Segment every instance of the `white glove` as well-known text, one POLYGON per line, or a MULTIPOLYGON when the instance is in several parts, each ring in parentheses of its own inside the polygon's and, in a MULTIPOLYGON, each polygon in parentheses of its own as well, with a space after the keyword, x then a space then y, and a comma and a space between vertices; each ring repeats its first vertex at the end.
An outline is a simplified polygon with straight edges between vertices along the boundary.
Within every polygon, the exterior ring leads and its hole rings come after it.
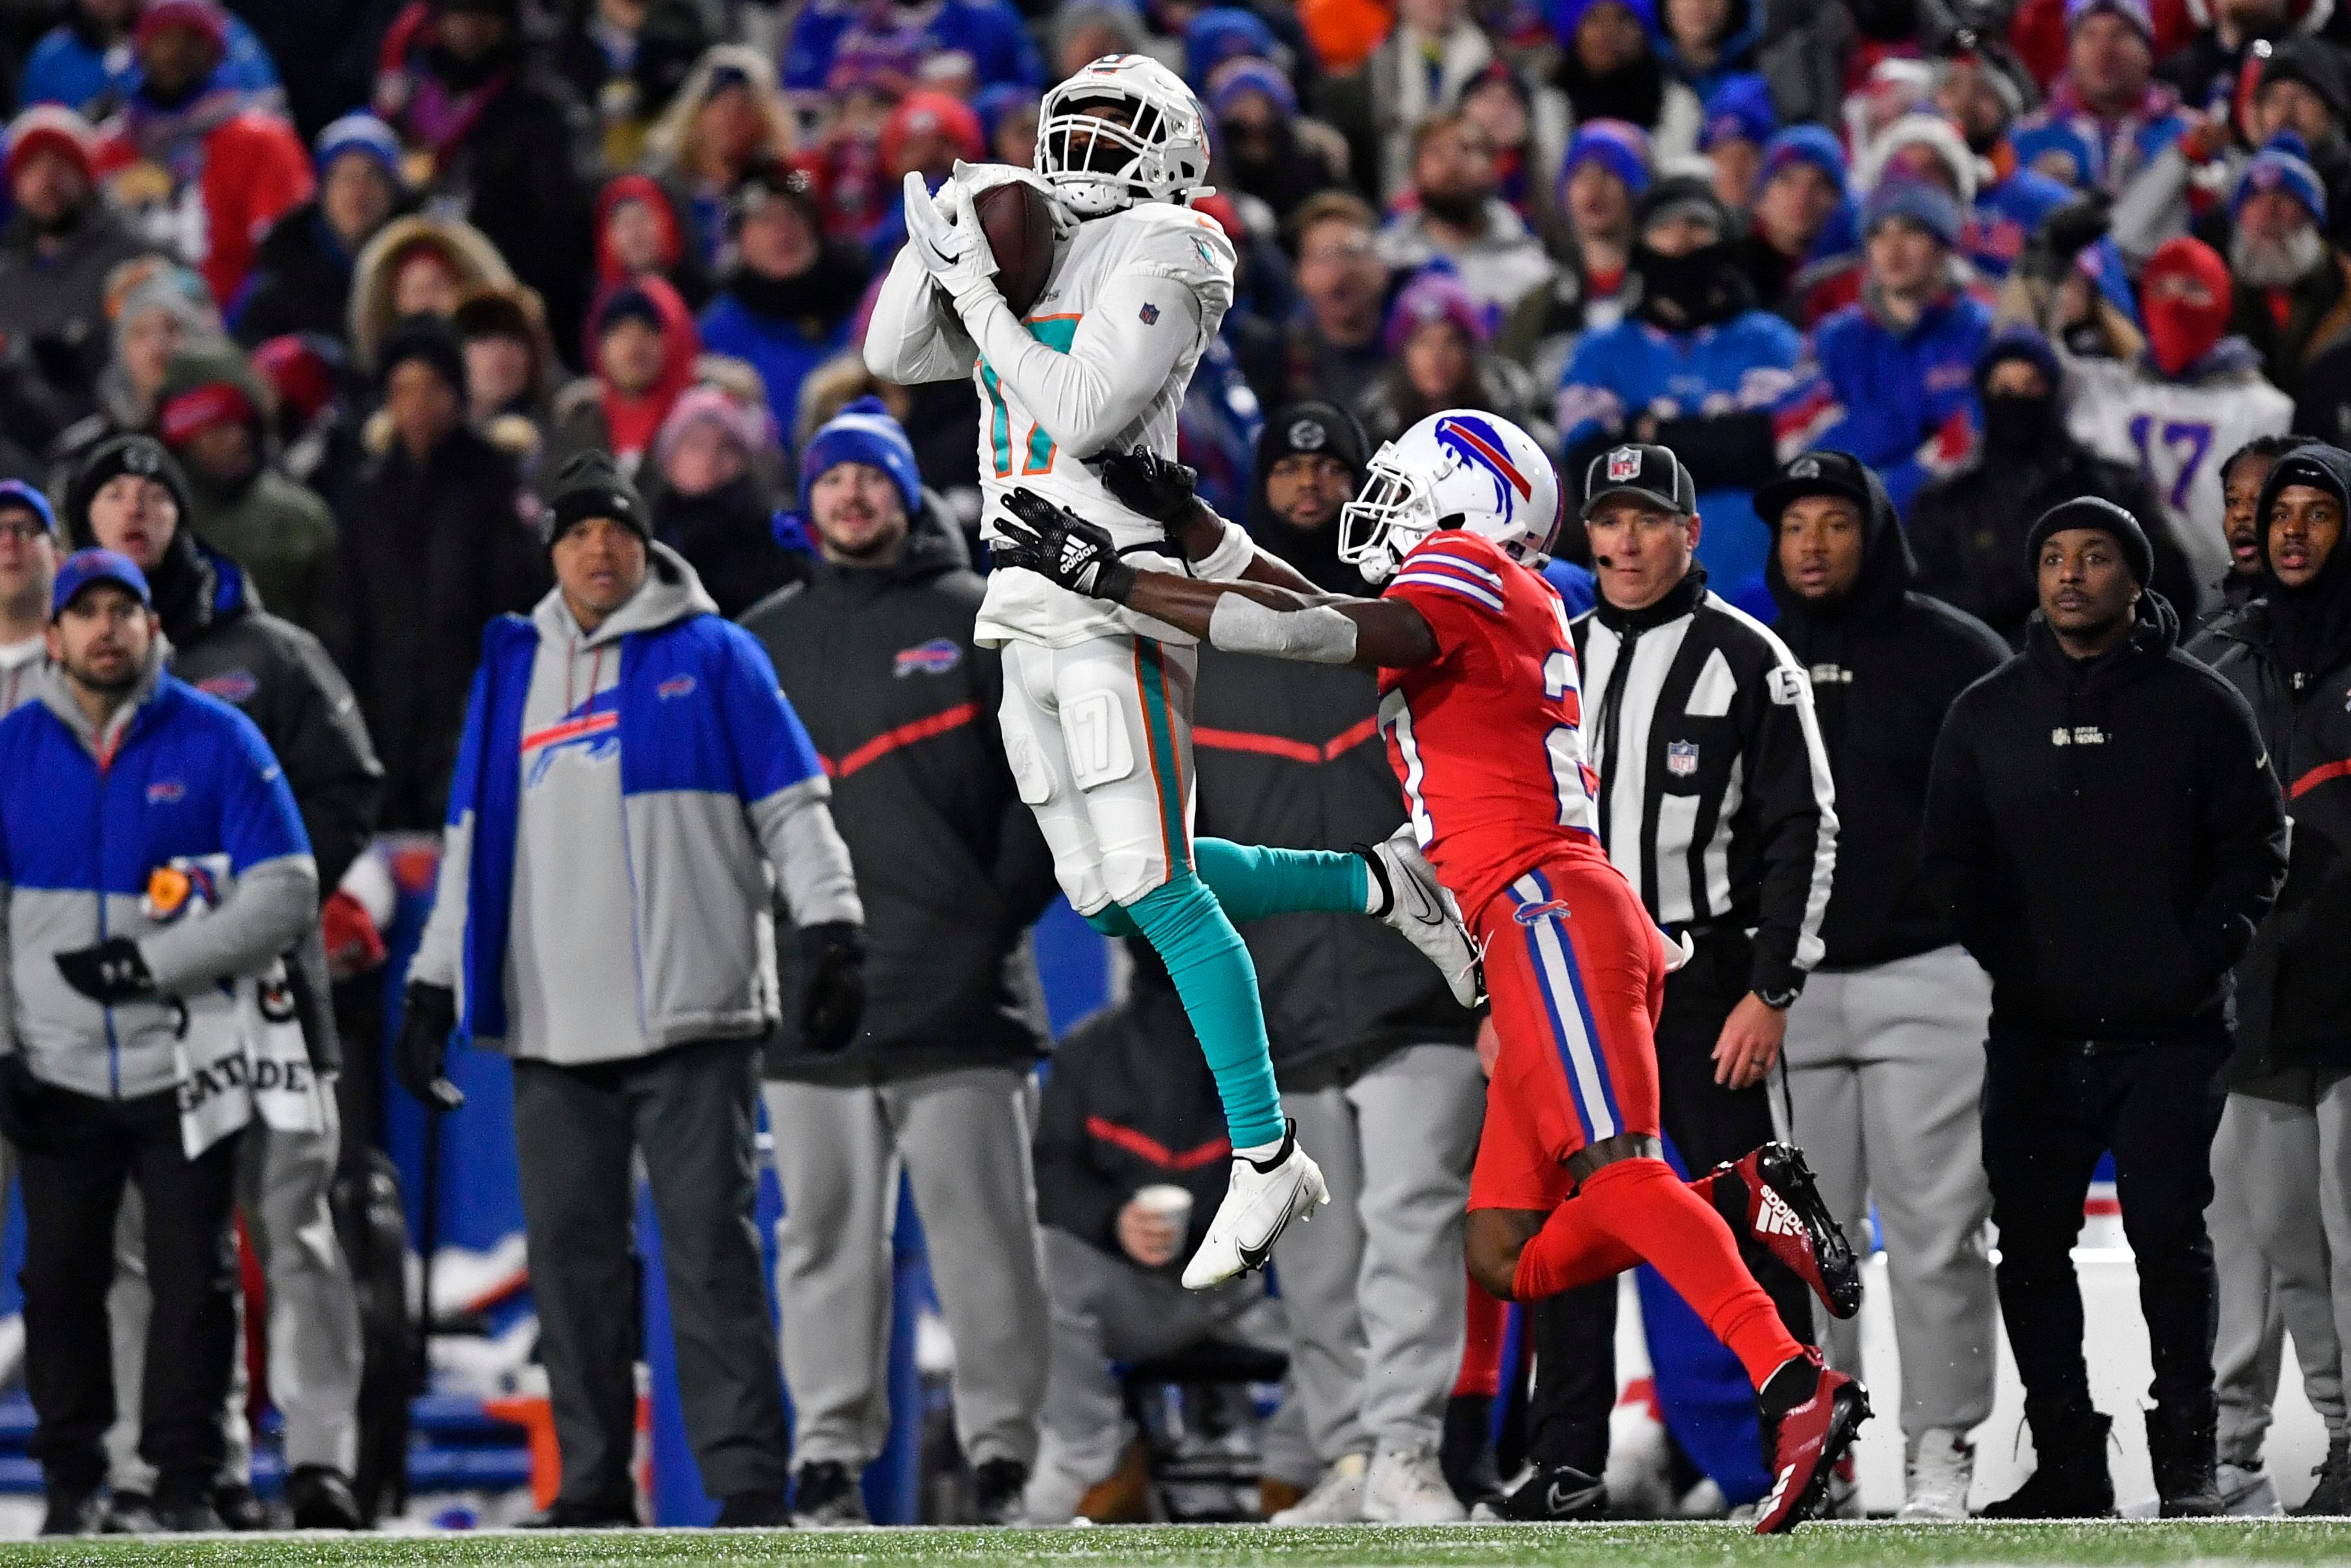
POLYGON ((909 171, 904 187, 908 241, 921 264, 960 307, 967 297, 993 286, 991 281, 998 269, 979 224, 969 191, 957 180, 943 186, 936 200, 929 193, 921 172, 909 171))

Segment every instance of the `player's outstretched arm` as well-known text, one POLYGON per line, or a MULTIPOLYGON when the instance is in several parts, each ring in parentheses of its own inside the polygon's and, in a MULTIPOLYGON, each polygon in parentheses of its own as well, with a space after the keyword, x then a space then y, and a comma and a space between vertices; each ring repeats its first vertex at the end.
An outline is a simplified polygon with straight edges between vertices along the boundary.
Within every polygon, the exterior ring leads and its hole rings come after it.
POLYGON ((1441 653, 1436 637, 1419 610, 1399 601, 1352 598, 1254 582, 1203 580, 1164 571, 1140 571, 1122 560, 1108 531, 1021 487, 1007 497, 1007 515, 997 521, 996 565, 1033 570, 1073 591, 1118 603, 1190 632, 1221 650, 1359 667, 1409 667, 1432 662, 1441 653))
POLYGON ((1308 594, 1319 594, 1319 588, 1286 562, 1255 547, 1245 531, 1225 519, 1196 496, 1196 471, 1179 462, 1139 446, 1132 451, 1102 453, 1086 460, 1113 497, 1130 509, 1164 526, 1170 540, 1181 549, 1196 577, 1264 583, 1308 594))

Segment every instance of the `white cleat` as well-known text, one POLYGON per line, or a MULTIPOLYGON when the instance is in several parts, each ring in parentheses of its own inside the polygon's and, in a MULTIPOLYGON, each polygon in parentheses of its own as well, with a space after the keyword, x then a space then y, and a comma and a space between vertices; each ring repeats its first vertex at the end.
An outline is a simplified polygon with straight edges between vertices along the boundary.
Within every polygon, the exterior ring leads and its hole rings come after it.
POLYGON ((1304 1220, 1314 1207, 1331 1201, 1320 1166, 1297 1145, 1294 1123, 1286 1123, 1283 1142, 1274 1156, 1262 1164, 1240 1155, 1232 1159, 1228 1190, 1200 1244, 1183 1271, 1182 1283, 1187 1290, 1205 1290, 1264 1266, 1270 1260, 1275 1241, 1293 1219, 1304 1220))
POLYGON ((1329 1466, 1322 1480, 1293 1507, 1275 1512, 1267 1522, 1282 1527, 1355 1523, 1362 1521, 1368 1460, 1361 1452, 1343 1456, 1329 1466))
POLYGON ((1454 904, 1418 849, 1409 822, 1382 843, 1354 847, 1368 861, 1374 883, 1384 895, 1384 909, 1374 916, 1404 936, 1434 964, 1445 977, 1457 1002, 1464 1008, 1475 1007, 1486 999, 1480 954, 1454 904))
POLYGON ((1360 1516, 1363 1521, 1400 1524, 1439 1524, 1461 1522, 1468 1516, 1443 1475, 1434 1443, 1409 1449, 1382 1448, 1373 1458, 1364 1486, 1360 1516))

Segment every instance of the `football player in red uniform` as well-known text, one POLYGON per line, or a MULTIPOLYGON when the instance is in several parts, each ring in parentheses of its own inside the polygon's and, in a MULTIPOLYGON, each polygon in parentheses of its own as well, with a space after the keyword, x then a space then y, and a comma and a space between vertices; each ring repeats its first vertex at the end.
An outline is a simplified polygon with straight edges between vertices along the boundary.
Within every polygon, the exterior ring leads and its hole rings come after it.
MULTIPOLYGON (((1487 413, 1454 409, 1426 418, 1375 454, 1363 495, 1343 513, 1340 555, 1385 589, 1378 599, 1346 598, 1258 582, 1209 581, 1127 567, 1105 531, 1040 497, 1016 490, 995 553, 1075 590, 1170 622, 1225 650, 1378 669, 1381 720, 1418 841, 1481 946, 1499 1048, 1472 1186, 1467 1245, 1471 1273, 1497 1297, 1536 1300, 1650 1262, 1739 1357, 1757 1389, 1772 1488, 1756 1524, 1759 1533, 1783 1531, 1814 1514, 1869 1406, 1864 1390, 1792 1337, 1741 1258, 1734 1227, 1802 1276, 1841 1318, 1859 1307, 1854 1256, 1791 1149, 1775 1144, 1688 1183, 1663 1159, 1654 1031, 1666 976, 1685 953, 1661 934, 1600 844, 1595 776, 1585 762, 1577 670, 1563 606, 1538 568, 1560 522, 1559 484, 1547 458, 1526 433, 1487 413)), ((1153 459, 1141 483, 1180 493, 1153 459)))

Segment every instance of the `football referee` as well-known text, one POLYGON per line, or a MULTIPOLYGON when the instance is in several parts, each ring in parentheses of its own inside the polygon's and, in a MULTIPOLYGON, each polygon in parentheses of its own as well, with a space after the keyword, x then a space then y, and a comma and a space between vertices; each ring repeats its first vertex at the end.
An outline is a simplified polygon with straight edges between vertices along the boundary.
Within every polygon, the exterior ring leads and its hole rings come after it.
MULTIPOLYGON (((1656 1033, 1663 1131, 1687 1172, 1738 1160, 1775 1136, 1766 1079, 1779 1062, 1788 1009, 1823 950, 1820 932, 1831 888, 1836 829, 1832 778, 1805 673, 1776 635, 1711 591, 1694 554, 1701 531, 1691 473, 1667 446, 1637 443, 1604 450, 1587 470, 1583 514, 1600 598, 1572 627, 1582 678, 1586 743, 1601 778, 1600 826, 1605 849, 1667 935, 1690 938, 1695 956, 1667 979, 1656 1033)), ((1530 1417, 1535 1472, 1510 1500, 1514 1517, 1550 1519, 1594 1515, 1606 1502, 1600 1486, 1615 1386, 1613 1350, 1616 1289, 1614 1282, 1548 1300, 1536 1308, 1539 1369, 1530 1417)), ((1815 1339, 1810 1294, 1801 1281, 1755 1251, 1749 1259, 1795 1336, 1815 1339)))

